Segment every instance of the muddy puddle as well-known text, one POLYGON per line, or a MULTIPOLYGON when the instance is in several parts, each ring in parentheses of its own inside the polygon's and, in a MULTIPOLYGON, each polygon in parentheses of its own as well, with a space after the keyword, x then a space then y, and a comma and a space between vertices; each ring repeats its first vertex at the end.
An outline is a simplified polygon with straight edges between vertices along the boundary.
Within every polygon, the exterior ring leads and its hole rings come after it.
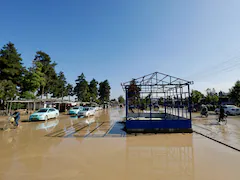
POLYGON ((85 118, 76 118, 63 115, 57 119, 46 122, 22 122, 20 129, 8 131, 0 131, 0 141, 1 145, 0 152, 0 180, 5 179, 9 180, 18 179, 30 180, 37 179, 60 179, 109 180, 124 179, 128 180, 138 179, 142 180, 151 179, 184 180, 223 180, 227 179, 232 180, 240 180, 240 153, 196 134, 171 134, 127 136, 116 136, 121 132, 115 122, 121 120, 124 115, 123 110, 115 109, 98 112, 95 117, 85 118))

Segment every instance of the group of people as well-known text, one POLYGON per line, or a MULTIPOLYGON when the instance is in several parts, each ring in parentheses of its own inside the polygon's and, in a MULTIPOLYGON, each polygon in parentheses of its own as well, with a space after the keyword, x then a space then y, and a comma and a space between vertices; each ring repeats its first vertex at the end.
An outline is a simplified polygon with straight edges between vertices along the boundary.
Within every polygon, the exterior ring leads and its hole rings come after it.
MULTIPOLYGON (((218 119, 220 123, 221 119, 222 121, 225 116, 225 112, 223 106, 220 106, 219 117, 218 119)), ((204 114, 202 115, 208 114, 208 110, 207 106, 203 105, 202 106, 201 110, 201 114, 204 114)))

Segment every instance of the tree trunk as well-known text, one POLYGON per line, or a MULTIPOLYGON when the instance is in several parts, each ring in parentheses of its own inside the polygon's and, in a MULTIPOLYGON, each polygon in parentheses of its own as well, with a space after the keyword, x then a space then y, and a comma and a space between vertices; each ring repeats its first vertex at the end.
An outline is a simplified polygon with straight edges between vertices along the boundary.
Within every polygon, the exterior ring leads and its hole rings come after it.
POLYGON ((33 103, 33 110, 35 113, 35 100, 33 103))
POLYGON ((10 106, 9 109, 9 113, 11 113, 12 103, 13 98, 11 98, 10 106))
POLYGON ((42 88, 41 99, 43 98, 44 90, 44 85, 42 88))
POLYGON ((9 107, 9 103, 7 101, 7 111, 6 109, 7 115, 9 113, 8 109, 9 107))

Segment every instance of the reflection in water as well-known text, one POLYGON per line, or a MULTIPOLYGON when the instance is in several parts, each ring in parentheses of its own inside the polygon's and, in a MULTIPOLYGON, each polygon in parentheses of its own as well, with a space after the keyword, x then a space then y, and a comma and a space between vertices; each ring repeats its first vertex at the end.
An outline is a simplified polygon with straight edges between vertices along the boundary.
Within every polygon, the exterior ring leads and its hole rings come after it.
MULTIPOLYGON (((182 139, 174 137, 175 135, 170 137, 170 139, 164 140, 160 138, 157 141, 156 135, 153 140, 144 138, 140 141, 139 139, 136 144, 131 138, 127 138, 126 168, 129 169, 128 174, 135 179, 144 179, 144 175, 146 179, 157 177, 171 179, 194 180, 194 163, 192 141, 192 135, 186 136, 182 139), (142 172, 140 177, 138 172, 142 172), (181 140, 179 144, 178 140, 181 140)), ((169 135, 164 135, 165 137, 169 135)))
POLYGON ((48 132, 53 130, 55 126, 57 126, 59 122, 59 120, 58 119, 51 121, 47 121, 43 123, 39 124, 36 126, 36 130, 44 129, 45 130, 48 132))
POLYGON ((78 116, 68 116, 72 119, 78 119, 78 116))
POLYGON ((86 118, 85 123, 89 125, 90 124, 94 122, 95 122, 95 118, 93 117, 87 119, 86 118))

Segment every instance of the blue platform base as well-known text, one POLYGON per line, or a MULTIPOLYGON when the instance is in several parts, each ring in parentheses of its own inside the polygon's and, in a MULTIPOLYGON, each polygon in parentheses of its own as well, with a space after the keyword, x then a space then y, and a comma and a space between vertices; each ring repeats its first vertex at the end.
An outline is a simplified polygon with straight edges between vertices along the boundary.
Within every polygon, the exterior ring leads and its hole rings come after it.
POLYGON ((186 119, 184 120, 127 120, 126 123, 126 131, 129 133, 135 133, 139 132, 148 133, 192 133, 192 127, 191 120, 186 119))

